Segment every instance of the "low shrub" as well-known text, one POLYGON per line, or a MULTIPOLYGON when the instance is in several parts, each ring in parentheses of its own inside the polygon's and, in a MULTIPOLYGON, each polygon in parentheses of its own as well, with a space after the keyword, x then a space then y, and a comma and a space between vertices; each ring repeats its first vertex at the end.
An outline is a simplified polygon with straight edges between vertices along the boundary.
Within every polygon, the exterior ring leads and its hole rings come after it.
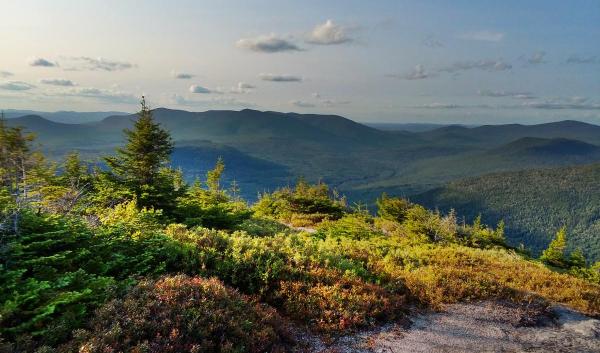
POLYGON ((216 352, 229 353, 248 352, 252 353, 267 352, 284 352, 285 344, 290 342, 285 323, 273 308, 251 301, 232 289, 225 286, 217 279, 208 279, 180 275, 172 277, 164 277, 154 281, 143 280, 123 298, 113 300, 98 309, 88 332, 79 332, 77 338, 69 344, 69 350, 80 353, 129 352, 169 353, 182 352, 216 352))
POLYGON ((294 188, 287 187, 279 189, 272 193, 268 193, 262 194, 257 202, 253 207, 256 215, 278 220, 292 225, 297 227, 312 226, 326 219, 330 219, 334 220, 342 217, 346 208, 346 201, 344 197, 340 197, 335 190, 331 191, 327 185, 322 182, 312 186, 303 180, 299 180, 294 188))

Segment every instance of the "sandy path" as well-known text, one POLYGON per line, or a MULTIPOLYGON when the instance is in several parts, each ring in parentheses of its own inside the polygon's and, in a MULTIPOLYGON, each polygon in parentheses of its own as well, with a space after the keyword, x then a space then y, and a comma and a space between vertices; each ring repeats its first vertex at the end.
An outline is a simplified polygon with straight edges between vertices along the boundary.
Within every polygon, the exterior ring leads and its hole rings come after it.
POLYGON ((448 305, 443 312, 422 314, 413 317, 411 328, 404 328, 394 325, 385 326, 378 330, 341 338, 334 344, 328 347, 318 340, 311 338, 312 352, 361 353, 373 352, 380 353, 392 353, 425 352, 429 353, 456 352, 557 352, 600 353, 600 321, 582 315, 567 308, 556 306, 543 313, 534 313, 532 322, 532 312, 511 304, 488 301, 488 302, 448 305), (526 318, 530 326, 523 326, 526 318))

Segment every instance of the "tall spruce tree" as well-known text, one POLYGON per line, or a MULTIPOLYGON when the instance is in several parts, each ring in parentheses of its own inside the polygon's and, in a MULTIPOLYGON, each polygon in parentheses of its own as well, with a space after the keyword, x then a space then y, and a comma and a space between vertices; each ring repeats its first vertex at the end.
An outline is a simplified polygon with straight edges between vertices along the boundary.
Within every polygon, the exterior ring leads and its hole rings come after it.
POLYGON ((115 156, 105 157, 105 161, 110 168, 113 176, 116 181, 130 189, 137 198, 138 207, 151 207, 164 210, 168 213, 173 206, 175 198, 179 196, 177 188, 178 180, 177 172, 167 167, 173 148, 173 144, 170 134, 154 121, 151 111, 146 104, 144 96, 142 98, 140 112, 132 130, 125 129, 124 132, 127 142, 125 146, 118 149, 115 156))
POLYGON ((42 154, 31 149, 31 144, 36 137, 32 134, 25 132, 23 128, 19 127, 8 127, 5 121, 3 113, 0 116, 0 189, 5 198, 9 195, 12 200, 13 207, 12 214, 12 226, 14 233, 19 233, 19 223, 20 211, 22 207, 33 202, 39 201, 40 195, 40 191, 47 183, 50 177, 54 172, 50 165, 46 162, 42 154))

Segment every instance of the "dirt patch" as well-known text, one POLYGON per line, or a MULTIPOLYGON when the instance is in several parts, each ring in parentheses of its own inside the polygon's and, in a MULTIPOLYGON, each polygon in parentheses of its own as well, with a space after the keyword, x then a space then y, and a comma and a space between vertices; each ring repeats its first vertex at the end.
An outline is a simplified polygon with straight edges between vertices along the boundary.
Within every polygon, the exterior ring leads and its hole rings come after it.
POLYGON ((305 344, 301 351, 327 353, 396 353, 421 352, 426 353, 467 352, 559 352, 600 353, 600 321, 583 315, 565 307, 557 306, 546 307, 538 304, 528 305, 518 305, 506 302, 486 301, 477 303, 455 304, 446 306, 442 312, 429 312, 412 315, 410 327, 392 324, 377 329, 339 338, 334 342, 326 342, 315 336, 309 334, 299 339, 305 344))

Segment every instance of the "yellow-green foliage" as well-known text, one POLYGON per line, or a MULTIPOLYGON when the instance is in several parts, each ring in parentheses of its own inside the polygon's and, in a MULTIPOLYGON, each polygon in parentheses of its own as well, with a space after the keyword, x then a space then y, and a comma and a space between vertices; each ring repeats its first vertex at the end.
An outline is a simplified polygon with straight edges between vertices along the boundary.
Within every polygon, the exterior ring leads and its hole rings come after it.
MULTIPOLYGON (((201 226, 220 229, 231 229, 248 219, 252 215, 246 203, 238 200, 231 200, 225 192, 218 189, 218 179, 215 180, 216 176, 211 174, 214 170, 209 173, 209 189, 203 189, 198 181, 181 197, 177 201, 178 203, 175 211, 176 217, 189 226, 201 226)), ((217 172, 217 176, 221 175, 217 172)))
POLYGON ((309 226, 317 224, 324 220, 331 219, 338 219, 342 216, 346 206, 346 202, 344 197, 340 197, 335 190, 331 191, 327 185, 323 183, 312 185, 301 179, 293 189, 289 187, 276 190, 275 192, 262 194, 253 208, 257 216, 272 218, 292 225, 298 227, 309 226))
POLYGON ((110 229, 118 229, 128 233, 131 237, 136 238, 153 234, 162 227, 159 222, 162 212, 158 210, 143 208, 139 209, 135 200, 122 203, 117 205, 113 208, 105 209, 103 213, 99 215, 99 219, 102 225, 110 229))
POLYGON ((388 275, 402 279, 412 294, 424 302, 434 306, 464 300, 481 299, 497 297, 518 300, 533 296, 539 296, 551 301, 561 302, 588 313, 595 314, 600 313, 600 286, 572 276, 551 271, 539 263, 525 260, 514 252, 498 249, 477 249, 456 245, 450 246, 422 246, 397 251, 386 258, 382 263, 388 275), (407 261, 413 265, 402 266, 407 261))

